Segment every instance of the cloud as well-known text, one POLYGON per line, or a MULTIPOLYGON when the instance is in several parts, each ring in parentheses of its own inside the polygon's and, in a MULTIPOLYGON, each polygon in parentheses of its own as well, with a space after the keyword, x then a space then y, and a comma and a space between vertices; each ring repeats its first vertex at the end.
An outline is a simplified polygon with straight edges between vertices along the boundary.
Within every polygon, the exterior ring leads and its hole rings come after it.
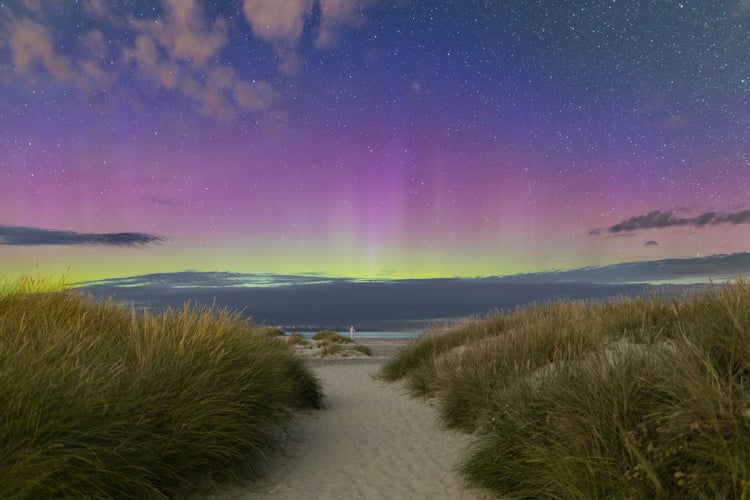
POLYGON ((228 43, 227 22, 219 16, 211 25, 205 21, 203 12, 195 1, 167 0, 166 20, 157 23, 152 20, 133 20, 133 25, 138 33, 133 46, 123 51, 125 62, 133 61, 143 75, 163 89, 169 91, 178 91, 196 101, 201 114, 226 122, 232 120, 238 112, 261 112, 270 110, 280 95, 265 81, 248 82, 238 77, 232 68, 215 62, 218 53, 228 43))
MULTIPOLYGON (((81 33, 76 42, 77 53, 63 53, 58 50, 59 44, 48 27, 28 17, 18 16, 9 10, 0 20, 0 48, 7 47, 12 64, 9 68, 0 64, 0 70, 10 75, 15 74, 34 83, 45 74, 58 83, 76 88, 84 93, 109 88, 116 79, 110 70, 104 68, 109 55, 107 42, 101 31, 93 30, 81 33)), ((27 5, 27 11, 37 13, 44 18, 41 5, 32 9, 27 5)))
POLYGON ((105 89, 111 87, 116 80, 116 76, 110 69, 106 69, 106 62, 110 55, 106 38, 100 30, 92 30, 83 34, 80 38, 79 42, 81 54, 87 54, 86 57, 82 56, 77 60, 78 71, 76 81, 76 85, 82 92, 89 92, 96 89, 105 89))
POLYGON ((212 26, 208 26, 203 17, 203 13, 194 0, 165 0, 167 15, 167 23, 155 23, 151 21, 145 21, 138 24, 151 34, 167 52, 171 59, 185 61, 196 66, 203 66, 217 54, 219 50, 227 44, 227 23, 221 16, 215 20, 212 26))
POLYGON ((658 242, 654 240, 648 240, 650 241, 646 241, 644 245, 647 246, 657 246, 658 244, 658 242))
POLYGON ((249 111, 260 111, 269 109, 274 101, 278 99, 279 95, 267 82, 261 81, 251 84, 239 80, 234 82, 232 89, 235 98, 240 107, 249 111))
POLYGON ((331 277, 313 273, 291 275, 285 274, 261 273, 252 274, 229 272, 217 272, 185 271, 173 273, 160 273, 122 278, 112 278, 80 283, 85 286, 136 287, 178 287, 182 289, 197 288, 260 288, 325 284, 336 283, 356 283, 361 281, 356 279, 337 277, 331 277))
POLYGON ((197 0, 164 0, 160 11, 147 18, 128 13, 133 10, 126 6, 115 7, 100 0, 86 0, 76 8, 67 9, 61 12, 49 3, 27 1, 21 4, 0 9, 0 79, 7 82, 17 77, 37 85, 41 81, 79 90, 83 98, 96 91, 113 89, 120 78, 129 77, 134 64, 136 76, 150 83, 154 91, 179 93, 196 102, 200 113, 222 121, 229 121, 239 114, 271 112, 281 96, 267 81, 242 79, 230 66, 219 63, 222 51, 229 43, 229 21, 221 16, 210 18, 197 0), (56 27, 73 24, 96 27, 79 31, 73 43, 65 40, 69 35, 56 27))
MULTIPOLYGON (((226 16, 208 14, 202 3, 195 0, 162 0, 157 8, 139 11, 133 5, 112 3, 101 0, 82 0, 73 7, 61 10, 50 2, 25 0, 0 9, 0 81, 10 81, 19 78, 35 84, 40 82, 77 89, 84 98, 95 92, 103 96, 114 96, 119 81, 132 78, 133 73, 155 92, 178 93, 195 102, 200 113, 222 121, 229 121, 242 114, 266 113, 268 117, 280 116, 278 105, 281 95, 268 81, 255 79, 229 66, 222 57, 238 27, 226 16), (66 27, 77 26, 74 40, 66 27)), ((256 37, 272 46, 279 60, 278 71, 287 74, 297 74, 304 65, 297 46, 305 33, 306 22, 318 22, 312 29, 314 46, 319 50, 334 47, 342 30, 364 23, 366 9, 384 0, 242 0, 242 13, 256 37)))
POLYGON ((313 5, 313 0, 287 0, 283 1, 271 0, 243 0, 243 11, 256 36, 270 43, 274 46, 280 61, 279 70, 287 74, 293 74, 299 71, 300 66, 299 57, 294 49, 303 32, 305 19, 310 13, 313 5))
POLYGON ((144 233, 80 233, 72 231, 60 231, 18 226, 0 226, 0 245, 28 246, 47 245, 98 245, 124 247, 142 246, 154 243, 161 243, 165 238, 144 233))
POLYGON ((106 1, 107 0, 83 0, 82 3, 84 10, 90 15, 94 17, 103 18, 110 14, 110 7, 106 1))
POLYGON ((303 32, 305 18, 311 11, 313 4, 313 0, 286 0, 282 2, 275 0, 243 0, 243 11, 254 32, 259 38, 275 44, 295 45, 303 32))
MULTIPOLYGON (((313 0, 243 0, 243 11, 256 36, 273 45, 280 60, 279 69, 282 73, 295 74, 300 70, 301 62, 296 47, 303 33, 306 19, 310 17, 314 4, 313 0)), ((327 49, 335 45, 339 32, 346 27, 359 25, 366 21, 362 11, 380 0, 320 0, 320 19, 314 44, 317 49, 327 49)))
POLYGON ((13 64, 22 75, 29 76, 33 74, 36 65, 40 66, 56 79, 65 82, 72 82, 73 74, 70 68, 70 61, 55 50, 53 41, 49 33, 42 25, 27 18, 23 18, 14 22, 7 23, 13 26, 8 36, 13 64))
POLYGON ((707 211, 695 217, 679 217, 674 215, 673 211, 652 211, 647 214, 630 217, 624 221, 604 229, 591 230, 589 234, 598 236, 604 231, 614 234, 627 233, 648 229, 678 226, 691 226, 699 228, 724 224, 743 224, 750 223, 750 210, 743 210, 731 213, 720 213, 713 211, 707 211))
POLYGON ((315 46, 319 49, 326 49, 334 45, 338 36, 339 31, 345 26, 356 26, 364 22, 364 17, 361 13, 366 6, 373 3, 372 0, 321 0, 321 19, 317 35, 315 41, 315 46))

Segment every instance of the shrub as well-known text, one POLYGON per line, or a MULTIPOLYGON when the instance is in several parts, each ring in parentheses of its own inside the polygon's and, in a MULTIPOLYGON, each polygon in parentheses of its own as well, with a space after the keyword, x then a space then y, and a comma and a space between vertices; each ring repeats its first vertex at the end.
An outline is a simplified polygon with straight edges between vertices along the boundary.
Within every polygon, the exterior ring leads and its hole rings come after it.
POLYGON ((334 343, 322 342, 320 351, 318 352, 318 356, 323 357, 334 355, 340 355, 346 357, 350 356, 355 352, 363 353, 368 356, 371 356, 371 349, 367 346, 351 344, 344 345, 341 343, 334 343))
POLYGON ((317 341, 327 343, 350 343, 353 341, 351 339, 343 336, 334 331, 327 330, 316 333, 312 338, 317 341))
POLYGON ((372 352, 369 346, 362 345, 358 344, 359 345, 354 345, 351 349, 355 351, 357 351, 364 354, 368 356, 372 356, 372 352))
POLYGON ((426 395, 433 392, 433 383, 436 372, 435 367, 435 362, 440 355, 468 342, 499 334, 504 329, 506 320, 500 313, 495 313, 488 316, 484 321, 465 323, 453 330, 443 333, 433 333, 427 332, 421 335, 400 351, 398 355, 387 362, 379 372, 379 377, 387 381, 393 381, 408 377, 409 386, 416 395, 426 395))
POLYGON ((139 315, 110 301, 98 302, 72 291, 45 291, 43 286, 26 281, 0 295, 0 492, 11 498, 158 497, 184 495, 201 481, 230 473, 256 475, 278 444, 279 431, 292 419, 296 408, 322 406, 320 383, 284 343, 269 341, 265 335, 254 335, 248 324, 229 312, 190 308, 157 315, 139 315))
POLYGON ((303 335, 299 333, 292 333, 288 339, 288 343, 290 346, 299 345, 306 346, 304 345, 309 345, 310 342, 303 335))
POLYGON ((286 335, 283 329, 277 327, 263 326, 255 329, 254 331, 262 335, 273 338, 274 337, 282 337, 286 336, 286 335))
POLYGON ((336 354, 340 354, 345 352, 344 349, 340 343, 330 344, 324 345, 320 351, 319 351, 317 356, 324 357, 336 354))
POLYGON ((477 440, 460 469, 471 485, 488 488, 501 498, 748 498, 750 487, 750 285, 741 278, 735 284, 688 295, 677 300, 626 298, 599 303, 563 302, 516 311, 501 318, 491 317, 491 325, 459 326, 443 338, 421 337, 380 372, 387 379, 405 378, 409 386, 423 394, 434 394, 445 424, 478 433, 477 440))

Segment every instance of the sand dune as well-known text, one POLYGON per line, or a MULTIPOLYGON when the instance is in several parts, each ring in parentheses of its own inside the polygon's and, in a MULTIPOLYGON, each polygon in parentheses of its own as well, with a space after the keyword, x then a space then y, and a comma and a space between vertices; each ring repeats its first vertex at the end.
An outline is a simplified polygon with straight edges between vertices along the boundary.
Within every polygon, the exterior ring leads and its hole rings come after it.
POLYGON ((328 400, 327 409, 299 417, 295 438, 288 451, 288 458, 278 459, 266 480, 250 489, 236 486, 216 492, 211 498, 218 499, 460 499, 482 498, 478 492, 469 491, 462 487, 454 468, 472 438, 454 431, 440 430, 435 409, 423 401, 411 399, 400 385, 381 382, 372 378, 384 361, 383 356, 372 359, 339 359, 315 361, 313 367, 323 383, 328 400))

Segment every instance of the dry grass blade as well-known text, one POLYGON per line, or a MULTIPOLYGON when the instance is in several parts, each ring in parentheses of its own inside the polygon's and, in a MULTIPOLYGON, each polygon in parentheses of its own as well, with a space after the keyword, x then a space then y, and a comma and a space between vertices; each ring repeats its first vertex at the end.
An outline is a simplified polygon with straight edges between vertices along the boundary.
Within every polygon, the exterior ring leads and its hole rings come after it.
POLYGON ((267 328, 256 330, 230 312, 187 307, 159 315, 139 315, 111 302, 96 302, 75 292, 24 280, 0 294, 0 441, 0 491, 8 498, 109 497, 155 498, 185 494, 202 479, 239 471, 252 476, 277 446, 279 431, 301 407, 321 407, 323 397, 317 380, 285 343, 273 340, 267 328))
POLYGON ((502 498, 750 498, 750 284, 740 277, 735 283, 670 301, 659 298, 624 298, 603 303, 562 302, 519 310, 503 316, 494 315, 473 324, 464 323, 442 335, 424 335, 383 368, 381 378, 395 380, 403 378, 416 394, 435 396, 445 424, 477 433, 477 443, 460 468, 470 484, 490 489, 502 498))

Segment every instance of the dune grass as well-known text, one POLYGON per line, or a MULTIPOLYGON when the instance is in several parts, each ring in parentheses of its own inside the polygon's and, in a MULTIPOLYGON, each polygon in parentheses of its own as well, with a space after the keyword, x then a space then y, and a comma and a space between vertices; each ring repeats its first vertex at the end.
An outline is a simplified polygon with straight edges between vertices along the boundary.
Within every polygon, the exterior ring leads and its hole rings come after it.
POLYGON ((565 302, 519 310, 504 316, 495 314, 474 325, 464 325, 445 335, 423 335, 382 369, 380 376, 389 380, 404 379, 415 394, 435 396, 441 417, 447 426, 477 433, 477 441, 459 468, 470 485, 488 488, 502 498, 746 498, 750 497, 750 284, 742 280, 685 297, 679 300, 624 298, 603 303, 565 302))
POLYGON ((464 323, 455 329, 439 334, 430 332, 417 338, 401 351, 398 356, 391 359, 381 370, 378 377, 387 381, 394 381, 406 377, 408 386, 413 394, 421 396, 431 395, 435 392, 436 362, 443 354, 476 340, 498 334, 504 327, 506 318, 498 313, 494 313, 481 322, 472 322, 464 323))
POLYGON ((279 443, 281 432, 299 408, 320 408, 323 396, 317 379, 285 343, 271 340, 266 330, 255 330, 230 312, 190 308, 157 315, 136 315, 133 311, 110 302, 98 302, 60 286, 49 287, 26 278, 13 286, 5 285, 0 293, 0 493, 7 498, 158 498, 182 496, 208 481, 238 475, 251 478, 260 471, 279 443))
POLYGON ((355 345, 350 349, 359 352, 366 355, 367 356, 372 356, 372 351, 370 347, 369 346, 361 345, 357 344, 359 345, 355 345))
POLYGON ((346 347, 341 343, 329 343, 322 346, 318 354, 319 357, 323 357, 339 355, 344 357, 348 357, 357 352, 370 356, 372 355, 371 349, 367 346, 359 345, 346 345, 346 347))
POLYGON ((310 345, 310 341, 303 336, 302 334, 298 333, 292 333, 288 338, 287 342, 291 346, 298 345, 302 346, 306 346, 310 345))
POLYGON ((318 342, 318 346, 321 348, 318 354, 319 357, 335 356, 337 355, 346 357, 352 355, 355 351, 369 356, 373 355, 369 347, 361 345, 355 345, 353 340, 334 331, 326 330, 315 334, 312 339, 318 342))
POLYGON ((278 327, 264 326, 260 326, 255 328, 256 332, 260 334, 266 335, 266 336, 271 338, 276 337, 283 337, 287 334, 282 329, 278 327))
POLYGON ((345 337, 334 331, 330 330, 326 330, 317 333, 311 338, 323 344, 331 344, 352 343, 353 341, 349 338, 345 337))

